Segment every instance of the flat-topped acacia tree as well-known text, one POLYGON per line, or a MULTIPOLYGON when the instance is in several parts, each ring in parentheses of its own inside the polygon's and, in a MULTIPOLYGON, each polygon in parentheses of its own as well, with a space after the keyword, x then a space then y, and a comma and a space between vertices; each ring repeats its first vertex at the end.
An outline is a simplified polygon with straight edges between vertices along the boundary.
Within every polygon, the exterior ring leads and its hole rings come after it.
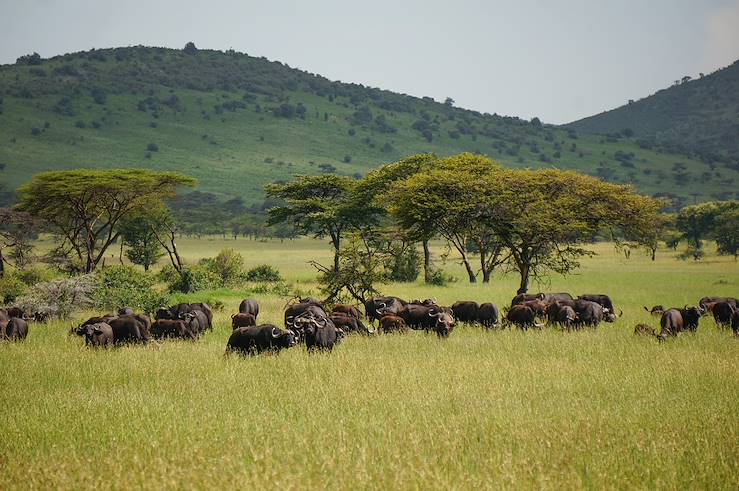
POLYGON ((177 186, 191 186, 196 183, 193 178, 174 172, 157 172, 141 169, 113 169, 109 170, 77 169, 76 170, 44 172, 33 177, 31 181, 18 189, 20 200, 18 208, 44 220, 52 230, 63 239, 58 250, 78 259, 80 271, 91 272, 100 262, 109 246, 117 240, 121 232, 120 225, 123 219, 135 212, 161 206, 163 200, 175 196, 177 186))

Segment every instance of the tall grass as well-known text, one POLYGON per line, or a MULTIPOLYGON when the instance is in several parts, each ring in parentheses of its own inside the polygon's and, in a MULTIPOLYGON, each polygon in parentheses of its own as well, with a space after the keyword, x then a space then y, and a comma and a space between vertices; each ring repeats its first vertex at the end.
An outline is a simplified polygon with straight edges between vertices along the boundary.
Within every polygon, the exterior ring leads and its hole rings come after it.
MULTIPOLYGON (((33 325, 26 343, 0 345, 0 404, 5 410, 0 422, 0 489, 161 488, 536 488, 577 489, 582 488, 737 489, 739 482, 739 341, 704 318, 697 333, 662 342, 632 335, 635 322, 653 322, 640 305, 694 303, 705 294, 739 294, 739 267, 731 260, 717 257, 698 264, 679 262, 662 253, 655 264, 640 256, 627 261, 613 254, 608 246, 598 246, 600 255, 586 261, 580 276, 552 279, 551 290, 611 293, 625 316, 596 330, 569 334, 554 330, 485 332, 475 327, 458 327, 445 342, 421 333, 347 338, 331 355, 308 355, 303 348, 251 358, 223 357, 230 317, 241 298, 220 291, 227 308, 215 316, 215 330, 196 342, 168 342, 103 351, 86 350, 81 339, 67 335, 70 322, 33 325)), ((309 288, 311 250, 326 254, 325 245, 306 240, 291 244, 297 252, 288 257, 288 246, 237 241, 250 262, 276 264, 289 279, 309 288)), ((386 286, 388 292, 407 297, 435 296, 445 304, 457 299, 492 300, 503 306, 511 296, 516 278, 498 278, 489 286, 458 282, 447 288, 432 288, 419 284, 386 286)), ((261 321, 280 323, 285 299, 261 295, 261 321)), ((182 242, 186 256, 206 255, 222 246, 216 241, 182 242)))

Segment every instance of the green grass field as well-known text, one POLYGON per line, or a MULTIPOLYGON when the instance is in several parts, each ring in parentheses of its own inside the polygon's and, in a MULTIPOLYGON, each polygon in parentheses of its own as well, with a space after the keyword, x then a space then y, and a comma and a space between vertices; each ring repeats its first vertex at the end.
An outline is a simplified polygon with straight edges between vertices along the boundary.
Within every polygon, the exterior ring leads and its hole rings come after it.
MULTIPOLYGON (((616 254, 610 244, 596 244, 598 255, 585 261, 578 275, 554 278, 541 289, 577 293, 609 292, 624 316, 591 332, 565 333, 551 329, 524 332, 513 330, 485 332, 475 327, 458 327, 447 341, 423 333, 348 338, 331 354, 308 355, 302 346, 274 355, 223 358, 230 318, 242 296, 237 292, 202 292, 225 301, 226 308, 216 314, 214 331, 196 342, 169 342, 104 351, 86 350, 81 338, 67 336, 71 321, 32 326, 25 343, 0 345, 0 406, 6 411, 0 423, 0 489, 164 488, 313 489, 468 489, 472 488, 601 489, 738 489, 739 481, 739 340, 704 318, 696 335, 684 335, 661 344, 631 334, 637 321, 657 325, 641 305, 694 303, 705 294, 738 296, 739 266, 733 259, 710 254, 702 263, 676 261, 672 252, 660 251, 656 263, 635 252, 628 260, 616 254)), ((183 254, 190 259, 214 255, 224 247, 234 247, 244 255, 248 267, 268 262, 281 270, 288 281, 306 291, 316 287, 308 259, 330 260, 327 243, 311 240, 257 242, 181 239, 183 254)), ((382 286, 383 292, 410 298, 435 297, 444 305, 463 298, 506 305, 515 290, 516 277, 495 277, 491 285, 454 283, 447 287, 428 287, 420 283, 382 286)), ((280 323, 286 298, 259 296, 262 322, 280 323)), ((446 269, 462 280, 462 268, 450 262, 446 269)))

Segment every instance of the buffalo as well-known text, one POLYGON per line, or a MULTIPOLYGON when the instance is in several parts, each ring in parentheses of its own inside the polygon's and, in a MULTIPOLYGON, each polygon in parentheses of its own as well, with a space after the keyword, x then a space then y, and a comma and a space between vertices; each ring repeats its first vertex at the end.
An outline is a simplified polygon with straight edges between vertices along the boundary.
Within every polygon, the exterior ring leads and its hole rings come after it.
POLYGON ((118 315, 134 315, 135 313, 133 309, 129 307, 124 307, 118 310, 118 315))
POLYGON ((575 301, 575 305, 574 309, 577 314, 577 319, 576 326, 580 326, 597 327, 609 313, 607 310, 598 303, 592 301, 579 299, 575 301))
POLYGON ((189 323, 185 320, 179 320, 159 319, 154 322, 151 329, 152 334, 156 339, 169 338, 191 339, 195 339, 198 333, 194 331, 189 323))
POLYGON ((487 328, 491 328, 499 324, 500 320, 500 316, 498 308, 494 304, 487 302, 489 303, 484 303, 479 306, 478 315, 478 322, 483 326, 487 328))
POLYGON ((454 303, 451 307, 454 317, 459 321, 466 324, 474 323, 479 321, 479 315, 480 307, 478 303, 473 301, 459 301, 454 303))
MULTIPOLYGON (((578 299, 592 301, 597 303, 600 305, 610 313, 614 315, 615 320, 615 309, 612 301, 608 295, 602 294, 585 294, 578 296, 578 299)), ((623 314, 622 310, 620 315, 623 314)))
POLYGON ((3 339, 11 341, 24 341, 28 334, 28 325, 25 319, 16 317, 12 317, 7 321, 2 321, 0 324, 0 339, 3 339))
POLYGON ((236 329, 242 327, 247 327, 256 326, 256 319, 254 315, 250 313, 239 313, 232 316, 232 329, 236 329))
POLYGON ((663 305, 655 305, 650 309, 645 306, 643 307, 645 311, 649 312, 651 315, 656 316, 661 316, 665 309, 663 305))
POLYGON ((440 309, 433 309, 428 315, 436 320, 433 325, 433 329, 439 338, 444 338, 448 337, 454 328, 455 324, 454 316, 448 312, 440 309))
POLYGON ((408 331, 408 328, 404 321, 401 317, 391 314, 380 317, 379 324, 381 331, 386 333, 393 332, 400 332, 404 333, 408 331))
POLYGON ((357 307, 349 305, 337 304, 332 310, 332 314, 337 313, 344 314, 355 319, 360 320, 364 317, 361 312, 357 307))
POLYGON ((739 309, 736 309, 733 314, 731 324, 732 330, 735 336, 739 336, 739 309))
POLYGON ((661 331, 658 337, 659 341, 665 340, 668 335, 677 336, 684 328, 683 317, 678 309, 670 308, 663 312, 660 322, 661 331))
POLYGON ((731 297, 720 297, 714 296, 712 297, 708 296, 700 299, 698 303, 699 307, 704 310, 704 313, 707 313, 712 310, 713 305, 719 302, 726 302, 730 304, 732 308, 736 309, 739 303, 738 299, 731 297))
POLYGON ((333 312, 330 316, 331 320, 337 328, 341 329, 344 333, 358 332, 364 334, 373 334, 359 319, 347 314, 339 312, 333 312))
POLYGON ((512 306, 508 311, 506 315, 506 319, 509 323, 513 324, 522 329, 526 329, 530 327, 542 327, 536 324, 536 315, 533 309, 526 305, 517 305, 512 306))
POLYGON ((136 343, 148 343, 150 340, 150 322, 145 316, 137 315, 129 315, 127 316, 120 316, 107 322, 113 330, 114 343, 119 344, 131 342, 136 343))
POLYGON ((579 317, 573 308, 568 305, 562 305, 558 310, 555 315, 554 322, 555 323, 569 330, 579 322, 579 317))
POLYGON ((85 337, 85 345, 95 348, 112 346, 114 341, 114 334, 111 326, 105 322, 100 322, 98 323, 92 323, 84 324, 79 327, 75 331, 77 335, 85 337))
POLYGON ((728 327, 730 326, 735 309, 730 302, 722 301, 713 304, 712 311, 714 319, 717 325, 724 327, 728 327))
POLYGON ((371 298, 365 302, 365 314, 369 322, 371 323, 375 320, 379 320, 383 315, 390 314, 397 315, 407 304, 407 302, 397 297, 391 297, 375 297, 371 298), (378 312, 382 309, 382 313, 378 312))
POLYGON ((245 314, 249 314, 253 315, 254 319, 257 319, 259 312, 259 305, 257 301, 248 297, 247 299, 242 300, 239 306, 239 313, 245 314))
POLYGON ((329 318, 302 317, 300 320, 303 326, 303 330, 306 346, 309 352, 317 350, 322 351, 332 351, 335 345, 339 343, 343 334, 342 330, 336 327, 334 323, 329 318))
POLYGON ((295 334, 289 330, 281 330, 275 326, 270 324, 264 324, 259 326, 241 327, 234 330, 229 338, 227 343, 226 354, 236 353, 243 355, 251 355, 264 352, 279 352, 280 350, 290 348, 296 344, 295 334))

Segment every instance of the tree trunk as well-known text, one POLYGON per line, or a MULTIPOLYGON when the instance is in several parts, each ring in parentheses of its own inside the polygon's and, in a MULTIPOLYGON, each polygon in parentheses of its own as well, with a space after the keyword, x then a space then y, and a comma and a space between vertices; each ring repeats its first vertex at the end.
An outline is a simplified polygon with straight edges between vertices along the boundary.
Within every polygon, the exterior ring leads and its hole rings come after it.
POLYGON ((476 283, 476 276, 470 264, 466 254, 462 252, 462 260, 468 274, 470 283, 476 283))
POLYGON ((652 248, 651 251, 651 260, 654 261, 656 260, 656 248, 652 248))
POLYGON ((4 277, 5 267, 4 263, 5 261, 3 255, 2 248, 0 248, 0 278, 2 278, 4 277))
POLYGON ((480 261, 481 269, 483 276, 483 283, 486 284, 490 282, 491 272, 486 263, 486 258, 487 254, 483 248, 480 248, 480 261))
POLYGON ((517 294, 527 293, 528 289, 530 268, 528 264, 520 266, 519 270, 521 278, 520 283, 519 290, 518 288, 517 294))
POLYGON ((423 263, 424 271, 424 282, 428 284, 431 282, 431 270, 430 272, 431 259, 429 247, 429 243, 428 239, 424 239, 422 242, 424 257, 424 265, 423 263))
POLYGON ((339 254, 340 248, 340 238, 338 234, 332 234, 332 243, 335 249, 334 256, 334 273, 339 273, 340 269, 340 258, 339 254))

